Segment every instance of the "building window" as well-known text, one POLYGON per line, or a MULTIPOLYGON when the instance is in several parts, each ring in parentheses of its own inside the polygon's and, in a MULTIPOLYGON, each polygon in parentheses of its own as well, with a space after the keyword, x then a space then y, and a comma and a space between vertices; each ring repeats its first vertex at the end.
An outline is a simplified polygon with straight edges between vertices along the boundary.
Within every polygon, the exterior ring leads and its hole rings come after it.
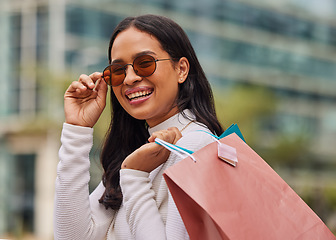
POLYGON ((35 160, 36 156, 33 154, 20 154, 14 156, 14 164, 12 178, 11 182, 12 186, 11 187, 12 191, 10 195, 11 197, 9 203, 10 215, 12 216, 9 220, 8 225, 9 231, 13 234, 19 234, 32 233, 34 230, 34 211, 35 189, 35 160))

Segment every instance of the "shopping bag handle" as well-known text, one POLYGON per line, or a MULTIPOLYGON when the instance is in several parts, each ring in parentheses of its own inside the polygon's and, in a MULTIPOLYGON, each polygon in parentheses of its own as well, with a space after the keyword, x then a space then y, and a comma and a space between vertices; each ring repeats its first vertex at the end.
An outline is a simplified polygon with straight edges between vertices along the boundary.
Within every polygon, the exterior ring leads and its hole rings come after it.
MULTIPOLYGON (((186 155, 189 156, 196 162, 195 158, 192 155, 194 152, 188 149, 172 144, 165 141, 161 139, 157 138, 155 138, 154 142, 164 147, 174 153, 182 157, 186 155)), ((202 130, 196 130, 188 133, 198 132, 202 132, 206 133, 210 135, 214 138, 214 140, 220 143, 218 139, 220 138, 206 131, 202 130)))
MULTIPOLYGON (((219 136, 217 136, 211 133, 204 130, 195 130, 197 131, 204 132, 210 135, 219 143, 219 141, 218 140, 233 133, 235 133, 245 142, 246 142, 237 124, 232 124, 219 136)), ((193 155, 193 151, 180 147, 179 146, 168 143, 160 139, 161 140, 155 141, 156 143, 165 147, 169 150, 173 149, 171 150, 174 152, 178 151, 176 152, 186 155, 191 156, 192 153, 193 155)))
MULTIPOLYGON (((225 144, 219 141, 220 137, 216 136, 209 132, 202 130, 191 131, 193 132, 203 132, 210 135, 216 141, 218 146, 217 153, 218 158, 235 167, 238 163, 237 152, 235 148, 225 144)), ((195 157, 191 154, 194 152, 187 149, 181 147, 167 142, 161 139, 157 138, 156 137, 155 142, 156 143, 164 147, 170 151, 183 158, 187 156, 191 157, 191 158, 195 163, 196 161, 195 157)))
POLYGON ((196 161, 196 160, 194 156, 192 155, 193 153, 194 152, 187 149, 181 147, 167 142, 161 139, 157 138, 155 138, 155 143, 156 143, 164 147, 170 151, 174 153, 182 158, 185 158, 187 156, 191 157, 191 158, 195 163, 196 161))
POLYGON ((208 134, 212 136, 215 141, 217 142, 218 146, 218 153, 217 151, 218 158, 219 158, 224 161, 235 167, 237 164, 238 163, 237 152, 235 148, 226 144, 220 142, 219 139, 221 139, 221 137, 219 137, 208 132, 203 130, 195 130, 198 131, 203 132, 208 134))

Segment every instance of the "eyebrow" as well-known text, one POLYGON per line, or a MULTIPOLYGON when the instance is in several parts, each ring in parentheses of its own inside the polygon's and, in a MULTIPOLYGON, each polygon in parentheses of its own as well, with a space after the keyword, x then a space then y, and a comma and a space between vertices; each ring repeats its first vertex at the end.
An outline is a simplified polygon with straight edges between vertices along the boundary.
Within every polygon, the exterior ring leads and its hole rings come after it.
MULTIPOLYGON (((145 51, 139 52, 133 55, 132 54, 132 58, 133 60, 138 57, 144 55, 152 55, 157 56, 156 53, 152 52, 154 51, 147 50, 145 51)), ((118 64, 123 63, 125 62, 121 59, 116 59, 112 61, 111 64, 118 64)))

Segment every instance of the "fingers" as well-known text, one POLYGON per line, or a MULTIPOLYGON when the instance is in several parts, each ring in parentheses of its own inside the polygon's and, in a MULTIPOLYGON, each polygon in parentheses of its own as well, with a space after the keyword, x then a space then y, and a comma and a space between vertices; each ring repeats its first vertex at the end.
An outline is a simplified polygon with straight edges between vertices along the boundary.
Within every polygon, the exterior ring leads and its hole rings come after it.
POLYGON ((84 74, 80 75, 78 82, 79 82, 84 86, 89 89, 94 89, 96 83, 100 78, 101 80, 102 73, 96 72, 88 76, 84 74))
MULTIPOLYGON (((77 81, 72 82, 67 91, 73 93, 73 92, 82 93, 86 91, 87 89, 89 90, 93 90, 99 82, 104 82, 102 81, 98 81, 101 80, 102 74, 99 72, 95 72, 88 76, 89 75, 82 74, 77 81)), ((101 84, 104 85, 104 84, 105 83, 101 84)))
POLYGON ((100 72, 95 72, 90 75, 89 76, 95 84, 97 81, 102 79, 102 73, 100 72))
POLYGON ((159 145, 154 143, 155 138, 159 138, 170 143, 175 144, 182 136, 181 132, 175 127, 174 128, 170 128, 166 130, 157 131, 152 134, 149 139, 149 143, 145 144, 136 150, 126 158, 123 162, 121 166, 122 169, 126 169, 126 168, 139 170, 141 171, 150 172, 152 171, 165 162, 166 162, 170 154, 170 151, 159 145))
POLYGON ((108 88, 107 84, 106 83, 103 79, 99 79, 96 84, 96 86, 95 90, 97 91, 98 95, 99 96, 104 99, 106 99, 108 88))
POLYGON ((174 141, 171 143, 175 144, 181 137, 182 139, 182 134, 178 128, 174 127, 170 128, 168 128, 168 130, 173 131, 175 135, 174 136, 174 141))
POLYGON ((170 143, 175 144, 182 136, 181 132, 175 127, 171 127, 173 128, 168 128, 167 130, 163 130, 155 132, 149 137, 148 141, 150 142, 154 142, 156 137, 170 143))

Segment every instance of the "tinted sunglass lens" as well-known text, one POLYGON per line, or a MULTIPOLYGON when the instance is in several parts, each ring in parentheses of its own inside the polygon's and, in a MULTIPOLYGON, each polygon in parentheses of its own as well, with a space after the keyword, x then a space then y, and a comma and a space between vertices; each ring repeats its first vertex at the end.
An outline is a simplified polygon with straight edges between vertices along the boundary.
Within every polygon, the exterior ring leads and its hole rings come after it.
POLYGON ((117 64, 113 64, 109 67, 111 67, 111 84, 112 86, 116 86, 120 85, 124 81, 125 75, 125 71, 122 65, 117 64))
POLYGON ((149 55, 142 55, 144 56, 140 56, 135 59, 133 64, 136 74, 140 76, 145 77, 152 75, 154 72, 156 67, 155 64, 155 58, 149 55))
POLYGON ((125 77, 125 72, 121 65, 116 64, 112 64, 104 69, 103 73, 103 77, 105 81, 108 85, 115 86, 121 85, 125 77))
MULTIPOLYGON (((156 68, 156 62, 155 58, 149 55, 143 55, 134 59, 133 64, 133 68, 135 72, 138 76, 145 77, 147 77, 153 74, 156 68)), ((105 81, 108 85, 115 86, 122 84, 124 80, 126 75, 125 71, 125 67, 127 65, 132 65, 127 63, 124 67, 123 65, 116 64, 112 64, 104 69, 103 73, 103 77, 105 81)))
POLYGON ((103 77, 105 81, 108 85, 111 85, 111 75, 110 66, 108 66, 108 67, 104 69, 103 73, 103 77))

